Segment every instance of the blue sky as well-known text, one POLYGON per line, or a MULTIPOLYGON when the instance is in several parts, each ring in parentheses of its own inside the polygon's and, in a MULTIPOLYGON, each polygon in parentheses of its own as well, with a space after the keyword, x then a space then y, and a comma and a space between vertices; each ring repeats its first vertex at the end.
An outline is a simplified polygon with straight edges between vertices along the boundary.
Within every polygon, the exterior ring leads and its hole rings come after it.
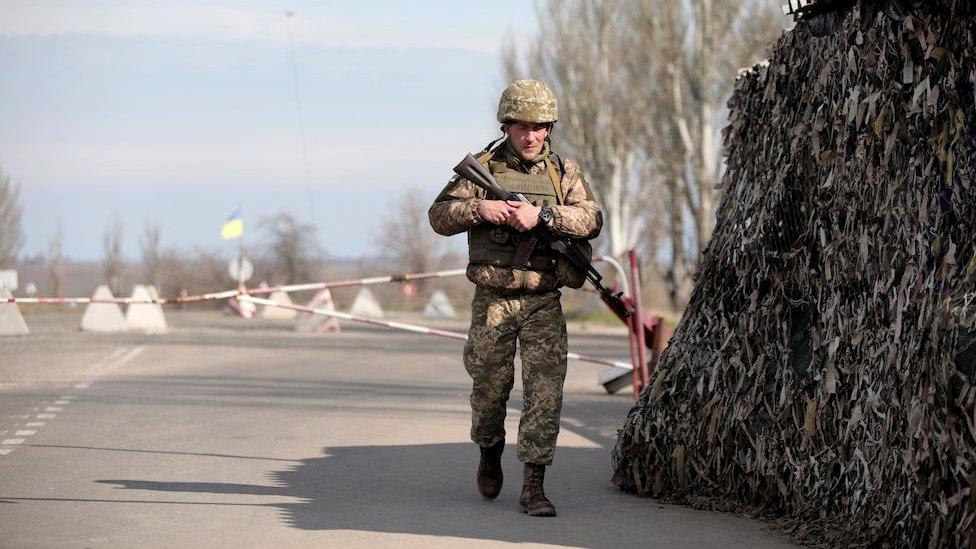
POLYGON ((161 224, 164 246, 232 248, 218 238, 221 221, 241 203, 249 226, 262 217, 283 210, 318 225, 323 248, 335 256, 375 255, 375 229, 387 206, 409 188, 435 197, 463 152, 476 149, 497 135, 494 113, 498 94, 505 84, 500 68, 500 47, 514 35, 521 42, 536 32, 535 12, 531 2, 499 0, 490 3, 361 1, 357 2, 13 2, 0 0, 0 167, 21 185, 27 254, 44 253, 59 219, 65 227, 65 254, 77 259, 99 259, 104 228, 117 211, 127 228, 127 251, 134 260, 145 219, 161 224), (304 169, 300 123, 304 123, 308 177, 304 169), (296 99, 296 73, 302 112, 296 99))

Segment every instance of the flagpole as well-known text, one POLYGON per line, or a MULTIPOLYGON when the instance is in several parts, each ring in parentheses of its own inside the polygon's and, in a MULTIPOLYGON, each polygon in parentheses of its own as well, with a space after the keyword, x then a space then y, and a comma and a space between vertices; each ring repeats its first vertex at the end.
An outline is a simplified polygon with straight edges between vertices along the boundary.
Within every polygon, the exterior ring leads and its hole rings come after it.
POLYGON ((245 281, 247 277, 244 276, 245 251, 244 236, 243 205, 239 202, 237 210, 226 220, 221 229, 221 236, 223 240, 228 240, 239 239, 238 246, 237 264, 238 272, 236 277, 233 272, 234 261, 232 258, 228 266, 231 277, 237 279, 238 284, 237 289, 239 293, 243 293, 245 289, 245 281))
POLYGON ((243 211, 241 203, 239 205, 238 211, 240 211, 242 228, 239 243, 238 268, 238 291, 243 293, 245 291, 245 287, 243 273, 244 249, 243 211))

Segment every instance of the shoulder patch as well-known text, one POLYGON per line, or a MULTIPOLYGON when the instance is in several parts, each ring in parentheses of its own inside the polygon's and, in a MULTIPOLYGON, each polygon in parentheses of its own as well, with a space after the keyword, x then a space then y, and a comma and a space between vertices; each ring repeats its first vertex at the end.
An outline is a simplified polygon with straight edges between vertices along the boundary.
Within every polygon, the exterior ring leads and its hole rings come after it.
POLYGON ((449 180, 449 181, 439 194, 435 199, 435 202, 440 202, 452 199, 453 198, 452 194, 462 180, 459 176, 455 176, 449 180))
POLYGON ((579 163, 574 160, 570 159, 560 159, 565 167, 565 171, 570 171, 572 170, 581 171, 579 163))
POLYGON ((580 181, 585 191, 586 200, 593 201, 595 200, 592 190, 587 180, 579 163, 570 159, 564 160, 565 168, 565 174, 569 177, 578 175, 580 181))

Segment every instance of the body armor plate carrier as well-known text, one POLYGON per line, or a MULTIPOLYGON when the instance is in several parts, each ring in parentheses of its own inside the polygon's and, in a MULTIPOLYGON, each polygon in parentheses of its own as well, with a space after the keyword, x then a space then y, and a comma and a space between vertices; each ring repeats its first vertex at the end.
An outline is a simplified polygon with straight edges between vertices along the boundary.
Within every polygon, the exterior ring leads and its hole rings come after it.
MULTIPOLYGON (((510 227, 491 224, 484 224, 470 230, 468 234, 469 252, 469 259, 472 264, 486 264, 509 268, 523 268, 537 271, 554 272, 557 267, 557 254, 539 240, 526 265, 516 267, 515 252, 520 242, 531 237, 531 233, 521 233, 510 227)), ((503 162, 487 161, 487 166, 500 186, 509 191, 524 194, 535 206, 541 206, 545 203, 552 205, 561 203, 561 198, 556 194, 560 176, 551 160, 547 159, 547 170, 537 174, 529 174, 511 169, 503 162)))

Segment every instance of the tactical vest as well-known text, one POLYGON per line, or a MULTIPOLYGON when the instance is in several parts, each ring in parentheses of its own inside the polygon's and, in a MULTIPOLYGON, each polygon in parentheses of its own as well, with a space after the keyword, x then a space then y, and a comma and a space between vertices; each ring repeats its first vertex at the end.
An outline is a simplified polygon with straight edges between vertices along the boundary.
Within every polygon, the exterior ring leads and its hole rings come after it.
MULTIPOLYGON (((552 159, 546 159, 546 170, 538 174, 528 174, 509 168, 506 163, 482 158, 477 159, 483 163, 487 162, 487 167, 501 187, 510 192, 521 193, 536 206, 542 206, 545 200, 550 205, 562 204, 562 199, 560 185, 561 175, 552 159)), ((516 249, 519 243, 531 237, 531 232, 521 233, 510 227, 484 223, 468 231, 469 257, 470 264, 488 264, 500 267, 511 268, 514 263, 516 249)), ((557 267, 557 254, 539 240, 525 268, 536 271, 554 272, 557 267)))

